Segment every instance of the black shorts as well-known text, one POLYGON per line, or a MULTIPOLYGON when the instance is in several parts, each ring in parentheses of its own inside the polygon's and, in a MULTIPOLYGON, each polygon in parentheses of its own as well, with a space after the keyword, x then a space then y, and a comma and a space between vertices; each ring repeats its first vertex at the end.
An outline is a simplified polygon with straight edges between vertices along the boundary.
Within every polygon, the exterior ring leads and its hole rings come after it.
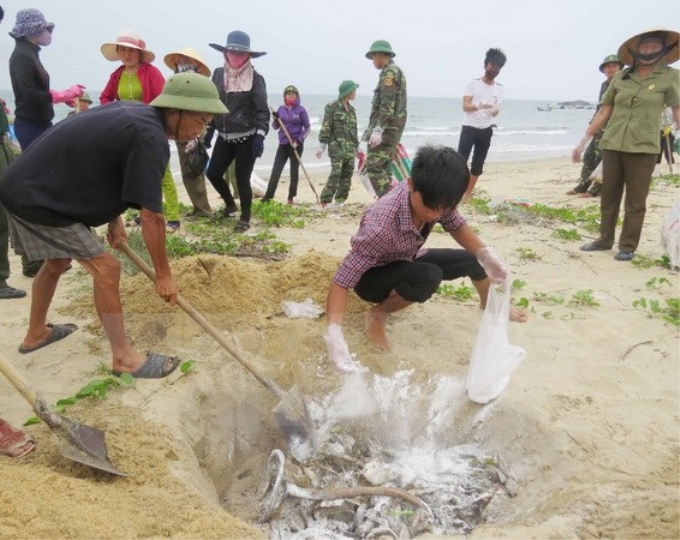
POLYGON ((359 297, 370 302, 379 303, 386 299, 393 290, 401 297, 410 302, 425 302, 435 293, 441 282, 455 279, 461 277, 469 277, 474 281, 479 281, 486 278, 486 274, 474 255, 467 251, 460 249, 430 249, 425 255, 413 261, 399 261, 380 267, 370 269, 362 276, 354 289, 359 297))

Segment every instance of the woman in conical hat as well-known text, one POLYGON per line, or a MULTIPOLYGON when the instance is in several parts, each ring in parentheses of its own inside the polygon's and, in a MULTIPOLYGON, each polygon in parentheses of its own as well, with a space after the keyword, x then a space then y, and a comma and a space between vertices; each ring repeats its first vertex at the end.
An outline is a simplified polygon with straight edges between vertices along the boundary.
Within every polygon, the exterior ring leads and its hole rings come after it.
POLYGON ((632 261, 639 243, 646 210, 646 200, 660 147, 660 117, 665 106, 671 107, 676 128, 680 129, 680 87, 678 70, 667 65, 680 59, 679 32, 657 28, 636 35, 625 41, 618 50, 618 57, 627 67, 615 75, 600 103, 601 107, 589 125, 583 138, 572 154, 573 162, 579 162, 584 148, 592 137, 607 123, 600 145, 603 157, 603 182, 601 192, 601 214, 600 233, 598 239, 580 247, 584 251, 604 251, 613 248, 620 205, 625 193, 624 207, 625 213, 618 244, 618 252, 614 258, 619 261, 632 261))

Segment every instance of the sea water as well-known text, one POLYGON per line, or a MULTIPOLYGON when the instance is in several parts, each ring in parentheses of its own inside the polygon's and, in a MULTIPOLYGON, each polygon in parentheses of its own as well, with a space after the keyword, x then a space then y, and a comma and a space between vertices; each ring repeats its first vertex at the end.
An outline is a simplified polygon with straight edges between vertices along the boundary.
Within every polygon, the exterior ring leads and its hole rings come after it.
MULTIPOLYGON (((487 162, 504 162, 533 160, 569 156, 574 146, 578 143, 594 113, 593 109, 566 109, 554 108, 549 111, 539 111, 538 107, 546 101, 516 100, 506 100, 497 118, 487 162)), ((445 145, 457 148, 463 115, 461 98, 427 98, 410 96, 408 103, 408 121, 401 142, 412 157, 418 147, 428 143, 445 145)), ((312 174, 322 169, 325 174, 331 167, 326 152, 320 161, 315 156, 318 146, 318 135, 323 117, 324 106, 335 97, 330 95, 302 95, 301 103, 308 111, 312 130, 307 139, 302 159, 305 168, 312 174)), ((268 179, 278 144, 277 133, 271 128, 267 137, 263 156, 256 161, 255 172, 262 178, 268 179)), ((371 96, 360 95, 352 102, 356 109, 360 136, 366 128, 370 114, 371 96)), ((55 122, 64 119, 70 109, 61 103, 55 107, 55 122)), ((0 96, 5 99, 10 110, 15 109, 12 91, 0 90, 0 96)), ((276 110, 282 103, 281 95, 269 95, 269 105, 276 110)), ((88 91, 97 104, 100 92, 88 91)), ((174 143, 170 149, 175 152, 174 143)))

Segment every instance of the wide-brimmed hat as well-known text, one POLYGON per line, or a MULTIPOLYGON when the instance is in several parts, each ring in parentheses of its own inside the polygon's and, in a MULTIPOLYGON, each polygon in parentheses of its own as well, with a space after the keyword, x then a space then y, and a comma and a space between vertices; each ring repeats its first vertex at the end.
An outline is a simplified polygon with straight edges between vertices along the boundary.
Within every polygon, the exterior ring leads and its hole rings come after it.
POLYGON ((249 35, 242 31, 237 30, 229 33, 227 37, 226 45, 224 46, 214 43, 209 43, 209 46, 219 51, 224 52, 228 51, 246 53, 250 54, 253 59, 267 54, 266 52, 258 51, 254 51, 250 49, 250 39, 249 35))
POLYGON ((87 92, 83 92, 82 96, 78 97, 79 101, 85 101, 90 103, 91 105, 93 102, 91 98, 87 92))
POLYGON ((393 57, 397 54, 393 51, 389 42, 385 40, 378 40, 372 43, 370 50, 365 54, 366 58, 371 59, 373 53, 381 53, 393 57))
POLYGON ((229 111, 220 99, 218 91, 211 79, 197 73, 189 72, 175 74, 168 78, 160 95, 149 104, 154 107, 176 109, 181 110, 214 114, 225 114, 229 111))
POLYGON ((660 27, 650 29, 636 35, 626 40, 620 47, 618 51, 618 56, 621 62, 626 65, 632 66, 634 62, 634 58, 631 51, 637 51, 640 43, 646 39, 657 39, 663 42, 665 47, 671 47, 660 60, 661 63, 667 65, 677 61, 680 57, 680 47, 678 43, 680 39, 680 34, 676 31, 666 29, 660 27))
POLYGON ((141 38, 135 30, 122 30, 114 42, 106 42, 101 47, 101 52, 107 60, 114 61, 120 60, 120 55, 117 49, 120 46, 139 50, 141 51, 140 62, 152 62, 155 58, 155 54, 146 48, 146 44, 141 38))
POLYGON ((33 38, 39 36, 46 28, 50 33, 54 30, 55 24, 46 20, 44 16, 38 9, 22 9, 17 12, 15 26, 8 34, 15 39, 22 38, 33 38))
POLYGON ((338 93, 339 91, 338 99, 341 99, 352 93, 354 91, 359 88, 360 85, 351 80, 344 80, 339 86, 338 93))
POLYGON ((603 73, 604 73, 604 68, 606 64, 613 63, 618 63, 622 69, 624 65, 616 54, 612 54, 607 56, 606 56, 601 63, 599 67, 599 71, 603 73))
POLYGON ((194 61, 197 65, 197 72, 205 76, 210 77, 211 71, 208 67, 205 62, 196 49, 192 48, 184 48, 167 54, 164 58, 164 63, 171 69, 175 71, 181 55, 194 61))

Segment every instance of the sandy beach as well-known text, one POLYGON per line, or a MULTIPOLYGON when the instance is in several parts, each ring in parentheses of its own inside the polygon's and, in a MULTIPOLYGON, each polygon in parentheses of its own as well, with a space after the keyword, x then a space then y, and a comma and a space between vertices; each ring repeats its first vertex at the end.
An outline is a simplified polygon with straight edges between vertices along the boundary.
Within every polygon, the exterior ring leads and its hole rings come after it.
MULTIPOLYGON (((472 538, 680 538, 679 446, 679 328, 633 302, 679 298, 679 278, 657 265, 636 265, 613 260, 614 252, 583 253, 578 248, 596 234, 573 225, 541 219, 508 222, 464 204, 462 211, 479 235, 513 267, 513 277, 525 283, 512 297, 528 301, 529 322, 510 325, 510 341, 528 351, 501 397, 484 406, 469 402, 463 389, 471 351, 482 315, 476 296, 462 301, 442 294, 396 314, 387 327, 392 350, 383 354, 371 348, 364 339, 363 312, 368 306, 353 296, 344 328, 349 347, 369 372, 363 375, 383 406, 372 416, 344 412, 336 399, 329 411, 329 397, 347 391, 345 379, 329 367, 323 337, 326 319, 286 318, 281 301, 310 299, 323 307, 330 280, 369 200, 356 175, 346 206, 310 213, 303 226, 271 229, 278 239, 291 245, 290 256, 280 262, 208 255, 173 261, 173 270, 183 295, 284 389, 297 385, 309 401, 315 421, 335 417, 335 430, 359 423, 381 425, 385 448, 426 444, 440 449, 462 444, 478 445, 501 460, 509 481, 490 503, 472 538), (554 234, 557 229, 577 229, 583 240, 566 240, 554 234)), ((173 353, 196 363, 188 374, 178 372, 164 381, 139 380, 130 388, 112 389, 104 399, 85 399, 68 408, 64 415, 105 431, 110 460, 129 476, 112 477, 62 458, 56 439, 44 424, 25 428, 38 439, 37 451, 19 460, 0 458, 0 538, 257 538, 269 535, 266 525, 258 527, 258 503, 270 450, 285 447, 270 410, 278 401, 181 310, 163 305, 143 275, 125 275, 122 290, 128 332, 139 348, 173 353)), ((3 353, 49 404, 74 394, 92 379, 107 377, 100 366, 110 366, 109 349, 92 305, 90 280, 79 267, 64 275, 48 318, 53 323, 74 322, 81 328, 69 338, 27 356, 18 353, 29 315, 31 279, 22 277, 20 260, 12 254, 10 285, 30 291, 25 299, 0 302, 3 353)), ((576 209, 599 205, 599 201, 564 195, 576 183, 579 168, 566 159, 487 165, 477 193, 497 205, 506 201, 576 209)), ((663 256, 659 227, 680 194, 678 186, 657 180, 651 191, 638 258, 653 261, 663 256)), ((0 376, 0 416, 19 426, 32 415, 31 409, 5 378, 0 376)), ((314 195, 301 175, 298 204, 313 206, 314 195)), ((431 234, 428 247, 450 247, 454 242, 446 234, 431 234)), ((287 188, 286 169, 276 196, 283 202, 287 188)), ((316 173, 312 180, 319 194, 326 177, 316 173)), ((263 232, 256 221, 249 234, 263 232)))

